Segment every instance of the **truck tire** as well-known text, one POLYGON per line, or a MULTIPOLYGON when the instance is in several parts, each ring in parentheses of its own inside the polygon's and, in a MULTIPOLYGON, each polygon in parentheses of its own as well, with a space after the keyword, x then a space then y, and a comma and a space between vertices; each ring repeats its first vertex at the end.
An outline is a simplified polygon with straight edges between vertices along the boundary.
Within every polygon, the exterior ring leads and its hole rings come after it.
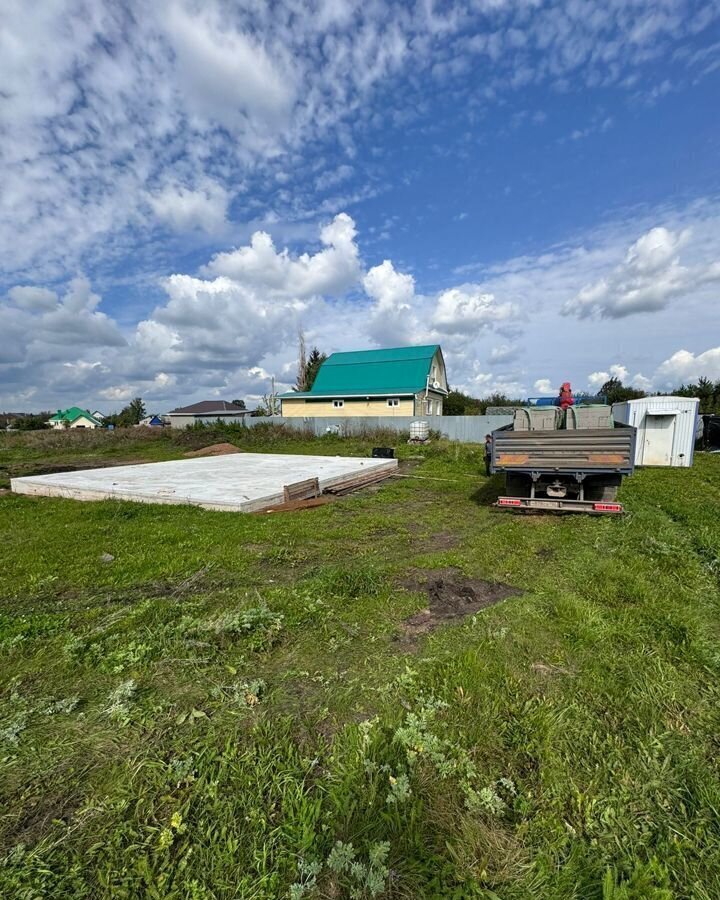
POLYGON ((530 496, 530 481, 529 477, 519 473, 506 472, 506 483, 505 490, 506 496, 525 498, 530 496))
POLYGON ((616 500, 618 489, 620 485, 621 476, 600 476, 595 478, 587 480, 585 488, 585 499, 592 501, 608 502, 612 502, 616 500))

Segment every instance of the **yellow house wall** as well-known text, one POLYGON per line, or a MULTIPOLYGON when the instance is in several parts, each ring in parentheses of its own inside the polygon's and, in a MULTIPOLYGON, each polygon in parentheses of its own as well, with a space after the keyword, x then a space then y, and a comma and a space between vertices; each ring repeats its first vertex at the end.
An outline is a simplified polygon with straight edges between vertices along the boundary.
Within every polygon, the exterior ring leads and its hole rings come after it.
MULTIPOLYGON (((94 429, 100 426, 81 416, 68 426, 70 428, 76 428, 79 426, 83 426, 88 429, 94 429)), ((52 422, 51 427, 57 430, 63 430, 66 426, 61 422, 52 422)))
POLYGON ((365 400, 346 400, 343 408, 334 408, 332 400, 307 402, 302 399, 281 399, 282 407, 281 416, 286 417, 334 417, 371 416, 414 416, 414 404, 412 398, 401 398, 398 406, 393 407, 387 406, 387 398, 365 400))
POLYGON ((71 422, 70 428, 76 428, 79 426, 83 426, 89 429, 94 429, 99 427, 89 420, 81 416, 72 423, 71 422))

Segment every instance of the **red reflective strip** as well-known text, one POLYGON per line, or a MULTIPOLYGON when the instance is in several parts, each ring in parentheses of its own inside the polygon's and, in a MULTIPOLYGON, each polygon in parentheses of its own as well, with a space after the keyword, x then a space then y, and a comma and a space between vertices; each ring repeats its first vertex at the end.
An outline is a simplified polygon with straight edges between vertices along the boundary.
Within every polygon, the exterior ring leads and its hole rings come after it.
POLYGON ((623 508, 621 504, 613 503, 604 503, 600 502, 593 504, 593 509, 597 511, 617 512, 622 511, 623 508))
POLYGON ((512 498, 498 498, 498 505, 515 506, 521 506, 521 500, 512 498))

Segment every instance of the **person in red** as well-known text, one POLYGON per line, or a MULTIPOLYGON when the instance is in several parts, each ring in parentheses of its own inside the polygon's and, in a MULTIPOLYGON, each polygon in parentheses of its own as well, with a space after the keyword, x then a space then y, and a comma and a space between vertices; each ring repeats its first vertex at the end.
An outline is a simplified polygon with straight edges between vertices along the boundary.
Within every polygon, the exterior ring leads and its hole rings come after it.
POLYGON ((564 382, 561 386, 558 399, 558 404, 563 411, 574 405, 574 399, 572 393, 570 382, 564 382))

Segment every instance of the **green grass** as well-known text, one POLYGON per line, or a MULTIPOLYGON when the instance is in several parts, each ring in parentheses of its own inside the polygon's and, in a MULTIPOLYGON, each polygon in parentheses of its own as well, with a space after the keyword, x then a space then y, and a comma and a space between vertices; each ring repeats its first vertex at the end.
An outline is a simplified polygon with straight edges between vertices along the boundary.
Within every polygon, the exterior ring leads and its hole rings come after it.
MULTIPOLYGON (((720 897, 720 457, 699 456, 692 470, 644 470, 625 483, 620 496, 630 513, 624 518, 517 516, 490 508, 499 483, 481 476, 482 449, 439 442, 421 450, 400 445, 399 453, 423 457, 384 487, 305 512, 246 515, 167 506, 0 495, 0 896, 11 898, 327 898, 356 897, 634 900, 720 897), (427 597, 398 585, 414 571, 452 566, 471 577, 511 584, 524 592, 456 624, 442 626, 411 647, 398 639, 403 620, 426 605, 427 597)), ((0 436, 0 467, 8 477, 45 467, 173 458, 227 434, 127 433, 0 436)), ((262 429, 228 438, 246 448, 276 452, 367 453, 376 440, 295 436, 262 429)))

